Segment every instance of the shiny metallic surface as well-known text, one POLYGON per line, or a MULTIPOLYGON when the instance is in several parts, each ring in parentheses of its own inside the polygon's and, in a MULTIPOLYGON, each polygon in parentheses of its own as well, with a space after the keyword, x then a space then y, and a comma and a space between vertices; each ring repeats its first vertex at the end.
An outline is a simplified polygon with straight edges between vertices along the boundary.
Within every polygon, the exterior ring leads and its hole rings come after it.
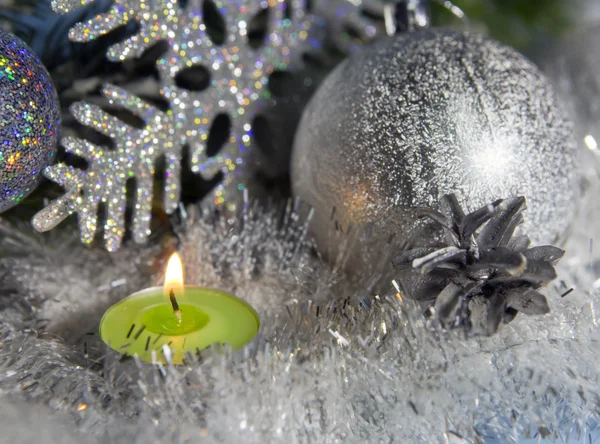
POLYGON ((386 14, 386 25, 389 35, 410 31, 414 31, 418 29, 430 27, 429 0, 399 0, 394 4, 387 5, 393 9, 392 17, 386 14))
POLYGON ((339 226, 373 233, 372 240, 396 235, 396 242, 404 246, 431 243, 431 234, 417 220, 414 209, 425 206, 436 208, 439 200, 445 193, 455 193, 464 209, 471 211, 496 199, 525 195, 528 208, 522 230, 530 236, 534 244, 556 242, 567 230, 580 193, 576 171, 575 146, 570 125, 552 88, 536 67, 513 49, 479 35, 432 28, 379 42, 342 63, 327 79, 310 102, 297 133, 292 161, 292 184, 294 193, 315 207, 312 231, 323 253, 335 252, 339 245, 331 245, 332 209, 339 226))
POLYGON ((600 53, 594 49, 600 45, 600 25, 581 27, 576 32, 567 35, 556 41, 549 41, 536 47, 532 54, 533 61, 537 63, 553 84, 557 91, 568 106, 571 116, 575 123, 575 134, 579 142, 596 153, 600 154, 598 147, 600 143, 600 53))

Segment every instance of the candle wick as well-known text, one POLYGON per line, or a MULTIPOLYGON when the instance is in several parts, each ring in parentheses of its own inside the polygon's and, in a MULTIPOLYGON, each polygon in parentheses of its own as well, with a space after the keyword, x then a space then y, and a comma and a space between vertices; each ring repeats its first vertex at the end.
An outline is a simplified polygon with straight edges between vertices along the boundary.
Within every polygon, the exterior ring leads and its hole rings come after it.
POLYGON ((181 311, 180 311, 178 303, 175 297, 174 290, 170 289, 169 297, 172 305, 175 316, 178 318, 179 322, 181 322, 182 318, 181 311))

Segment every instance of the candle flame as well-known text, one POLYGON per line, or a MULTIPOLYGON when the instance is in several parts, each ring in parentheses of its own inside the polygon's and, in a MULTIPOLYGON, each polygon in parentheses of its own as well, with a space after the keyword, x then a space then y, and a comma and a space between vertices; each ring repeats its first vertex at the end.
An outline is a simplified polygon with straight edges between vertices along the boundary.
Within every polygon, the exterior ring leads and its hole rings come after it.
POLYGON ((164 294, 168 299, 172 290, 176 298, 180 298, 183 294, 184 287, 183 268, 181 260, 178 254, 174 253, 170 258, 167 266, 164 287, 164 294))

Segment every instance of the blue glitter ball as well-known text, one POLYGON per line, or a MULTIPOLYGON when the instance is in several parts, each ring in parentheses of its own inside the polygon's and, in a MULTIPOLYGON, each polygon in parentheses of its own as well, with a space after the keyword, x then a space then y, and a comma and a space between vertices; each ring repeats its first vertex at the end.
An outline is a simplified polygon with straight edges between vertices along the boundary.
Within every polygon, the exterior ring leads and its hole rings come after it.
POLYGON ((22 40, 10 33, 0 29, 0 184, 1 188, 0 201, 0 213, 14 206, 31 192, 36 187, 43 169, 54 159, 57 143, 60 124, 60 113, 58 97, 47 71, 34 53, 22 40))

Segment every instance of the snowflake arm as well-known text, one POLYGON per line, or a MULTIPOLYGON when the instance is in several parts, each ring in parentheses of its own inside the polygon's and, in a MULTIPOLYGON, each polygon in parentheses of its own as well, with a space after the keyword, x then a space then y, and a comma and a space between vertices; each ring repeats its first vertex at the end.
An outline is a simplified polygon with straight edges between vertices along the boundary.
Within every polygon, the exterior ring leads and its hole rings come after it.
MULTIPOLYGON (((89 42, 116 29, 133 21, 137 22, 140 29, 138 33, 121 42, 110 47, 107 52, 107 58, 112 61, 121 61, 140 56, 148 48, 158 41, 168 39, 170 34, 176 27, 179 20, 179 10, 176 1, 164 0, 115 0, 109 11, 98 15, 88 21, 77 23, 69 32, 69 38, 76 42, 89 42)), ((53 3, 53 11, 63 13, 70 11, 71 0, 58 0, 53 3)))
POLYGON ((97 212, 101 203, 106 206, 107 219, 104 225, 104 241, 108 251, 115 251, 121 244, 125 231, 126 186, 128 180, 134 179, 136 191, 132 231, 136 242, 144 242, 150 232, 150 217, 153 199, 153 183, 155 172, 155 163, 159 156, 165 155, 167 168, 165 184, 164 203, 167 212, 173 212, 177 207, 180 189, 181 139, 176 132, 171 117, 118 87, 108 85, 103 92, 108 99, 143 119, 146 123, 145 129, 137 129, 108 114, 96 106, 83 103, 73 104, 71 111, 79 122, 96 130, 115 141, 115 150, 95 145, 87 141, 73 138, 64 138, 63 143, 66 150, 86 160, 90 166, 85 171, 62 165, 47 168, 44 175, 66 188, 65 195, 53 202, 34 217, 33 224, 38 231, 46 231, 51 229, 74 212, 78 213, 82 241, 89 244, 97 232, 97 212))
POLYGON ((83 43, 88 42, 108 33, 120 26, 127 24, 130 20, 129 16, 125 11, 122 5, 114 4, 108 12, 98 14, 97 16, 84 22, 77 23, 69 32, 69 36, 70 40, 83 43))
POLYGON ((64 0, 52 0, 51 3, 52 10, 56 13, 63 15, 82 8, 94 2, 96 0, 80 0, 76 1, 64 0))
POLYGON ((74 211, 82 189, 84 181, 84 173, 76 168, 62 164, 46 167, 44 174, 47 178, 65 188, 66 193, 52 202, 41 211, 35 215, 32 221, 35 228, 39 231, 48 231, 54 228, 70 214, 74 211))
POLYGON ((136 184, 136 196, 132 229, 135 241, 143 244, 150 233, 150 224, 153 199, 153 184, 155 177, 155 162, 161 156, 165 157, 166 177, 165 176, 163 205, 165 210, 169 215, 176 210, 180 199, 180 186, 182 151, 184 140, 177 130, 176 125, 170 113, 165 113, 135 96, 120 88, 113 86, 107 86, 103 92, 111 104, 115 104, 129 111, 146 122, 146 127, 142 130, 132 130, 127 142, 131 144, 129 148, 121 148, 123 144, 122 139, 116 139, 117 147, 131 160, 123 165, 126 167, 125 178, 135 178, 136 184))
MULTIPOLYGON (((108 49, 107 58, 112 61, 121 61, 133 58, 140 57, 144 51, 158 41, 165 40, 169 38, 177 27, 180 19, 180 11, 177 5, 177 1, 163 0, 150 0, 145 10, 137 15, 137 20, 141 30, 135 35, 120 43, 115 44, 108 49)), ((138 0, 132 0, 140 3, 142 3, 138 0)))

